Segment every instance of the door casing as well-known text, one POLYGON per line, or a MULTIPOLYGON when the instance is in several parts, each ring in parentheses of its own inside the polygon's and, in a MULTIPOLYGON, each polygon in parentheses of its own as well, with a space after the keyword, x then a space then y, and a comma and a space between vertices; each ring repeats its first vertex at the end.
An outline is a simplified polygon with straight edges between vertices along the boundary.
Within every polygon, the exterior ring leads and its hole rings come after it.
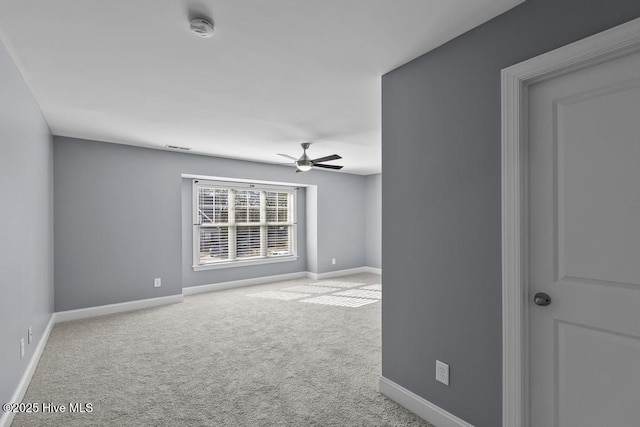
POLYGON ((502 308, 503 360, 503 427, 529 427, 529 400, 528 293, 528 162, 528 86, 557 76, 640 51, 640 18, 639 18, 502 70, 502 235, 502 308))

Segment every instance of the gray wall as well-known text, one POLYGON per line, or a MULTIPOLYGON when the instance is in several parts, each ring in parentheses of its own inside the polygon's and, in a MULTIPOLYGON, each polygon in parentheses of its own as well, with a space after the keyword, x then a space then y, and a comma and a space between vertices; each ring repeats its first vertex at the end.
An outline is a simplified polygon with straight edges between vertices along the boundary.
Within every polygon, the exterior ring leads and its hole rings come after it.
MULTIPOLYGON (((294 174, 291 167, 256 163, 155 150, 61 137, 54 137, 55 235, 55 310, 60 311, 182 293, 181 287, 223 282, 307 270, 305 261, 200 272, 194 273, 185 267, 191 262, 190 237, 184 236, 183 214, 188 213, 190 219, 190 202, 183 197, 184 184, 180 174, 190 174, 284 182, 296 182, 306 185, 315 185, 317 190, 317 269, 319 273, 365 266, 365 229, 363 220, 366 178, 362 176, 313 170, 303 174, 294 174), (153 277, 162 277, 162 288, 153 288, 153 277), (337 265, 331 265, 331 257, 337 258, 337 265), (189 250, 183 250, 183 244, 189 244, 189 250)), ((307 221, 311 215, 307 210, 307 221)))
POLYGON ((306 228, 307 232, 306 241, 307 271, 314 273, 318 273, 318 257, 317 232, 318 228, 317 221, 317 186, 311 186, 306 188, 305 195, 306 193, 306 228))
POLYGON ((366 241, 366 266, 377 268, 382 268, 382 203, 381 199, 382 193, 382 174, 367 175, 366 186, 366 193, 365 197, 366 203, 365 215, 366 241))
POLYGON ((501 426, 501 264, 500 143, 501 139, 500 70, 506 67, 640 16, 640 2, 632 0, 529 0, 523 4, 435 50, 383 76, 382 125, 383 178, 383 280, 385 285, 382 312, 383 323, 382 362, 384 376, 478 427, 501 426), (436 358, 450 364, 451 382, 449 388, 436 382, 434 376, 436 358))
POLYGON ((0 326, 0 403, 8 402, 16 388, 52 314, 53 308, 53 195, 52 178, 53 172, 51 135, 48 126, 24 81, 2 43, 0 43, 0 326), (33 326, 33 342, 25 345, 25 357, 20 360, 19 345, 20 338, 27 338, 28 326, 33 326))
POLYGON ((337 177, 345 174, 326 172, 325 174, 334 178, 332 184, 324 183, 317 185, 317 272, 321 273, 365 266, 365 225, 363 220, 365 205, 365 191, 366 177, 350 175, 353 179, 338 180, 337 177), (334 266, 331 262, 333 257, 337 261, 334 266))

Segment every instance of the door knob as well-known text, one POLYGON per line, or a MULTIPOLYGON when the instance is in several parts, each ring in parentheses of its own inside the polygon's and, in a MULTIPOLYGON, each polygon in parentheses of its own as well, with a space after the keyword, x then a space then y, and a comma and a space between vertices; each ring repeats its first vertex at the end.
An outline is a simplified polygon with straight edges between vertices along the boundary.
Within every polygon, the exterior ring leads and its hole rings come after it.
POLYGON ((534 303, 539 306, 546 306, 550 305, 551 301, 551 299, 549 295, 545 293, 541 292, 535 294, 534 299, 534 303))

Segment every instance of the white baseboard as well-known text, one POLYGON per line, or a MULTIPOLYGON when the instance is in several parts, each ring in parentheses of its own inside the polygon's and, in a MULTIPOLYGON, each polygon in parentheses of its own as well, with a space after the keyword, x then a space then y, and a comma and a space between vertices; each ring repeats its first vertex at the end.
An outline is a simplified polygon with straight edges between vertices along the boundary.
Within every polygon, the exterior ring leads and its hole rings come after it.
POLYGON ((183 302, 183 294, 160 297, 145 299, 93 307, 58 312, 54 313, 56 323, 87 318, 136 310, 183 302))
POLYGON ((473 427, 473 426, 443 409, 408 390, 385 377, 381 376, 379 382, 379 390, 382 394, 406 408, 420 417, 438 427, 473 427))
POLYGON ((382 269, 380 268, 370 267, 367 266, 363 267, 365 270, 365 272, 374 274, 381 275, 382 273, 382 269))
POLYGON ((309 272, 301 272, 278 275, 267 276, 255 278, 233 281, 187 287, 183 287, 183 295, 189 295, 210 292, 269 283, 273 282, 303 278, 309 278, 315 280, 319 280, 360 273, 366 273, 381 274, 381 269, 370 267, 361 267, 317 274, 309 272))
MULTIPOLYGON (((45 347, 52 329, 56 321, 53 313, 41 337, 15 391, 9 403, 20 403, 22 400, 26 392, 38 364, 43 351, 45 347)), ((14 419, 16 413, 8 412, 3 412, 0 417, 0 427, 9 427, 14 419)))
POLYGON ((321 280, 343 276, 348 275, 362 273, 368 273, 381 274, 381 269, 377 269, 370 267, 357 267, 359 268, 354 268, 334 271, 322 273, 317 274, 315 273, 308 272, 308 277, 314 280, 321 280))
POLYGON ((216 291, 263 284, 274 282, 308 277, 307 272, 296 272, 298 273, 293 273, 260 277, 256 278, 210 284, 187 287, 183 288, 183 295, 189 295, 216 291))

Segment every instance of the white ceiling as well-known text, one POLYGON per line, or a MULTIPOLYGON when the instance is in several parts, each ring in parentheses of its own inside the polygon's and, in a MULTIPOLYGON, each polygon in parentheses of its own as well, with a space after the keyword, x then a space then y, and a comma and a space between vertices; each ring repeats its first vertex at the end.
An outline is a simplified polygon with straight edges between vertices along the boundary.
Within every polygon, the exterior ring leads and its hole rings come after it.
POLYGON ((0 36, 22 72, 54 134, 154 148, 176 145, 190 147, 196 153, 271 163, 287 163, 275 153, 301 154, 300 142, 313 141, 309 154, 313 158, 335 153, 343 155, 344 173, 369 174, 381 171, 381 75, 517 5, 524 0, 210 0, 206 1, 164 0, 0 0, 0 36), (200 39, 189 31, 188 16, 205 15, 215 20, 214 38, 200 39))

